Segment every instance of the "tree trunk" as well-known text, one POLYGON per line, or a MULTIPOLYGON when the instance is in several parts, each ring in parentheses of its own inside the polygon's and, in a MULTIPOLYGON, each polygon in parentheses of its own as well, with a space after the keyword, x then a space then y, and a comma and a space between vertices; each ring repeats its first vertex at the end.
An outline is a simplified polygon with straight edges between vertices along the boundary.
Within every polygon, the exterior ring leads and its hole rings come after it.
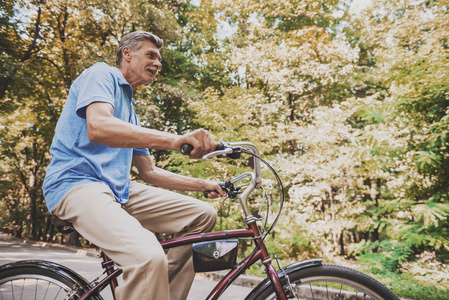
POLYGON ((340 234, 339 245, 340 243, 340 255, 342 256, 346 255, 345 251, 344 238, 344 232, 345 230, 343 229, 340 234))
MULTIPOLYGON (((293 94, 290 91, 288 97, 290 112, 290 121, 294 122, 297 121, 296 110, 296 106, 293 94)), ((293 139, 291 140, 290 141, 290 153, 293 154, 298 150, 297 140, 293 139)))
MULTIPOLYGON (((28 172, 28 184, 27 188, 30 199, 30 211, 31 231, 31 235, 33 240, 38 240, 38 233, 37 210, 37 205, 36 176, 32 169, 31 168, 28 172)), ((26 159, 27 165, 30 160, 28 151, 26 151, 27 161, 26 159)), ((28 150, 28 147, 25 149, 28 150)))
POLYGON ((45 228, 43 230, 43 240, 44 242, 51 241, 51 238, 49 236, 49 232, 51 227, 51 217, 48 217, 48 215, 45 219, 45 228))

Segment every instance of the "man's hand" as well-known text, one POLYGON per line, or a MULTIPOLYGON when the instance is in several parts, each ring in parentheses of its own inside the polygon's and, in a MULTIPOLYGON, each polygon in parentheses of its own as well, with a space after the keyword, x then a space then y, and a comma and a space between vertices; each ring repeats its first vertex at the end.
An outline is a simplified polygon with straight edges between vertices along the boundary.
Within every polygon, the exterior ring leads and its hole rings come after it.
POLYGON ((205 155, 215 150, 216 143, 212 135, 207 131, 203 129, 198 129, 194 131, 180 136, 179 136, 176 144, 178 152, 183 144, 191 144, 194 148, 190 154, 190 158, 200 158, 205 155))
POLYGON ((211 192, 207 194, 209 199, 214 199, 220 197, 226 197, 227 195, 220 186, 220 182, 205 181, 204 191, 202 192, 209 191, 211 192))

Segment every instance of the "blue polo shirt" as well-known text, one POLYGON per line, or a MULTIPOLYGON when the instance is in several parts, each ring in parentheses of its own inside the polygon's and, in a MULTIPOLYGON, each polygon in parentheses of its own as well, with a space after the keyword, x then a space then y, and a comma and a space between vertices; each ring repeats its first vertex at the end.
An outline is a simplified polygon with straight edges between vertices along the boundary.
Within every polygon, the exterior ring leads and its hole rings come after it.
POLYGON ((96 63, 80 75, 72 84, 66 103, 56 126, 55 133, 50 150, 52 159, 47 171, 43 186, 43 191, 47 206, 50 212, 55 208, 64 195, 74 187, 93 182, 100 182, 109 186, 118 202, 124 203, 128 200, 130 179, 130 171, 133 155, 150 155, 147 149, 112 148, 105 145, 91 142, 87 136, 86 107, 93 102, 101 102, 110 103, 114 109, 114 117, 139 126, 139 121, 133 108, 135 102, 132 97, 132 87, 125 79, 120 70, 103 63, 96 63))

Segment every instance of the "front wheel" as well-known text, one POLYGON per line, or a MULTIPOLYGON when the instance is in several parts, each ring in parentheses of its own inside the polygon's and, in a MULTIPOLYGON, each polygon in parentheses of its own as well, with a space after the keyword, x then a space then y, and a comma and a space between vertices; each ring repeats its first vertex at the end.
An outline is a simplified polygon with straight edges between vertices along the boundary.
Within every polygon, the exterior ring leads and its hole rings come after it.
MULTIPOLYGON (((322 264, 324 265, 315 266, 291 271, 288 275, 288 280, 286 277, 280 278, 285 291, 289 299, 319 300, 338 299, 347 300, 351 299, 378 300, 399 300, 399 298, 386 287, 376 280, 360 272, 341 266, 322 264), (292 291, 289 290, 291 285, 292 291)), ((276 299, 274 288, 271 284, 256 293, 254 299, 260 300, 271 299, 276 299)), ((282 271, 277 273, 282 277, 282 271)))

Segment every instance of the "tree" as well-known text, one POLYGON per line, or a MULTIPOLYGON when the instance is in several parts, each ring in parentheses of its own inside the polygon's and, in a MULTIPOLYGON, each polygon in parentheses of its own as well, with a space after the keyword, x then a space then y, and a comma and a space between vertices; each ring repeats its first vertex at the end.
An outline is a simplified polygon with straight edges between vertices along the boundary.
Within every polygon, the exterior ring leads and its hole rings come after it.
MULTIPOLYGON (((415 257, 419 257, 426 251, 434 251, 437 260, 442 262, 448 257, 447 238, 449 213, 446 138, 446 110, 449 103, 447 93, 449 65, 448 59, 447 35, 449 31, 447 12, 447 7, 443 2, 435 1, 408 3, 397 1, 389 1, 384 3, 374 2, 373 6, 361 13, 352 16, 347 33, 362 45, 368 62, 365 68, 364 81, 370 83, 360 87, 367 92, 377 92, 382 103, 375 109, 381 112, 384 119, 383 124, 387 124, 394 129, 391 141, 395 145, 389 152, 389 168, 394 177, 385 184, 390 191, 388 196, 393 200, 388 211, 388 217, 393 221, 389 225, 388 236, 384 243, 370 244, 366 249, 383 249, 383 254, 372 255, 366 254, 372 261, 379 260, 384 268, 398 270, 407 260, 417 264, 415 257)), ((373 110, 369 109, 359 115, 364 115, 373 110)))
MULTIPOLYGON (((230 26, 236 32, 222 39, 217 33, 216 38, 222 53, 228 53, 228 73, 234 76, 233 86, 217 89, 211 86, 205 91, 202 101, 191 104, 196 112, 196 121, 214 132, 219 139, 228 141, 237 140, 249 140, 255 143, 265 155, 270 155, 280 170, 302 170, 298 160, 308 151, 333 151, 324 141, 318 146, 302 141, 307 135, 302 132, 317 122, 314 112, 319 106, 323 107, 320 113, 334 115, 333 109, 326 111, 325 107, 344 100, 352 94, 351 89, 355 83, 347 76, 357 68, 358 48, 354 47, 335 31, 336 21, 332 14, 338 4, 331 1, 297 3, 293 1, 285 1, 281 3, 223 1, 214 3, 215 17, 224 26, 230 26)), ((290 193, 291 202, 287 207, 287 213, 298 218, 296 201, 300 201, 294 191, 306 183, 298 180, 288 180, 298 175, 283 171, 290 193)), ((291 232, 291 227, 296 229, 299 225, 293 216, 280 230, 284 236, 297 236, 291 232)), ((322 177, 321 183, 326 183, 331 191, 323 201, 327 201, 335 196, 333 190, 342 182, 328 183, 329 177, 322 177)), ((314 246, 304 244, 310 251, 315 252, 326 243, 323 231, 314 246)), ((331 139, 332 133, 315 132, 311 135, 317 138, 331 139)), ((330 160, 335 156, 327 157, 321 153, 313 153, 318 157, 330 160)), ((331 204, 334 220, 338 210, 331 204)), ((293 246, 294 240, 286 241, 287 248, 293 246)), ((341 234, 340 232, 333 239, 337 245, 341 234)), ((290 254, 294 253, 286 248, 281 251, 290 254)), ((342 126, 351 128, 344 124, 345 118, 341 118, 342 126)), ((308 235, 305 231, 301 231, 303 237, 308 235)), ((340 126, 333 122, 331 126, 340 126)))
MULTIPOLYGON (((1 4, 1 45, 2 75, 0 82, 1 113, 0 118, 2 170, 6 181, 17 179, 14 185, 7 185, 8 197, 20 197, 24 202, 22 218, 23 232, 14 231, 16 235, 28 236, 34 239, 46 239, 51 230, 49 214, 46 210, 41 188, 45 173, 45 168, 50 160, 49 149, 55 125, 63 106, 71 84, 81 71, 96 61, 104 61, 114 66, 115 49, 120 39, 129 32, 140 29, 154 32, 166 41, 167 53, 175 53, 172 47, 177 45, 175 41, 181 37, 178 30, 182 20, 175 18, 174 11, 180 19, 184 14, 183 9, 188 6, 182 1, 174 1, 169 4, 136 1, 92 1, 84 2, 55 0, 26 2, 16 1, 6 1, 1 4), (13 193, 21 191, 20 196, 13 193)), ((3 219, 4 227, 17 221, 17 214, 12 213, 3 219)), ((172 68, 177 67, 173 63, 164 65, 168 74, 174 73, 172 68)), ((147 91, 138 91, 148 102, 153 101, 147 91)), ((167 61, 182 61, 184 56, 180 53, 167 61)), ((177 83, 166 79, 162 76, 161 81, 167 80, 166 90, 177 83)), ((154 101, 155 105, 163 106, 160 102, 154 101)), ((166 129, 163 123, 160 129, 166 129)))

